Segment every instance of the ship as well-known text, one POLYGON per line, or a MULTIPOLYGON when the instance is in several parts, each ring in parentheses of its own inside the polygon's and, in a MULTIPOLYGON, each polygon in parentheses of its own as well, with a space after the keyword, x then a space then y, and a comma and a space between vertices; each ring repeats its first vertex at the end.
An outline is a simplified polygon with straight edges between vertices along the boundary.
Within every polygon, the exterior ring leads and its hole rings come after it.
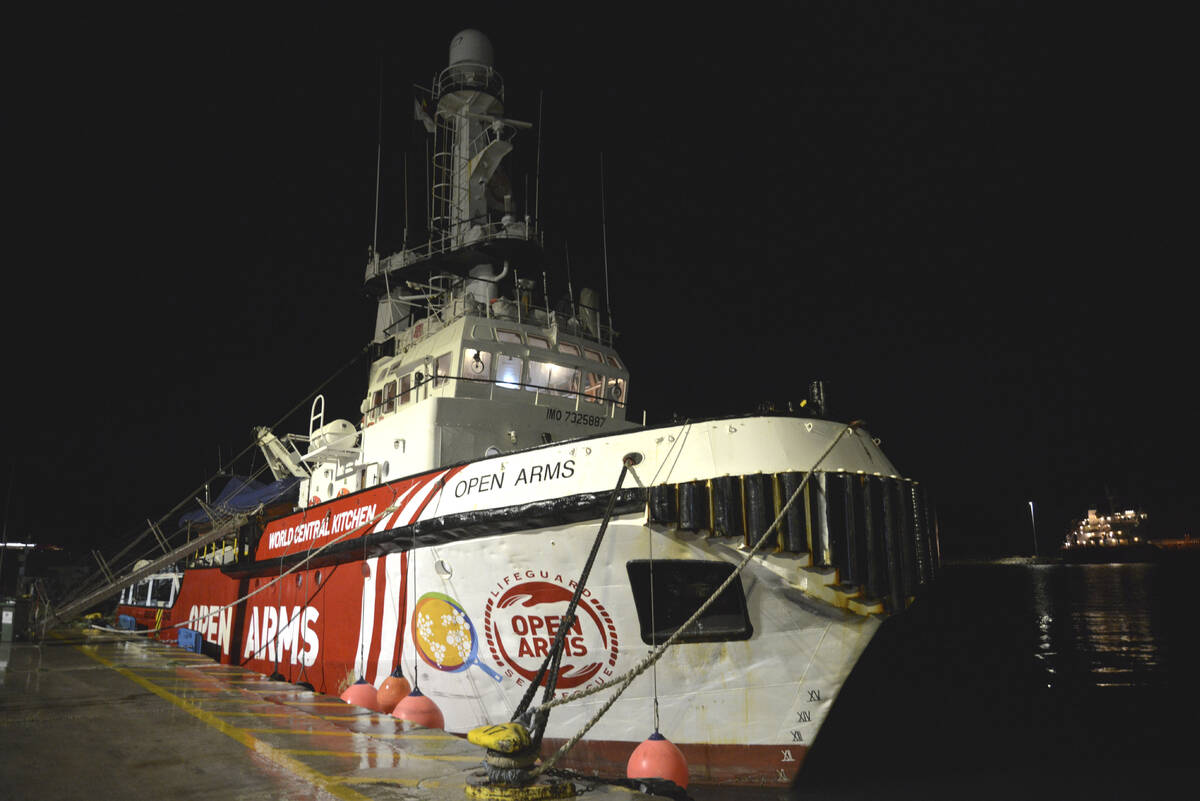
POLYGON ((591 775, 623 776, 631 751, 654 729, 681 748, 693 783, 790 786, 854 665, 884 620, 903 611, 934 581, 939 561, 935 516, 924 485, 898 470, 863 423, 831 420, 817 389, 799 405, 725 417, 646 423, 627 405, 632 378, 600 292, 571 286, 564 302, 549 303, 546 274, 562 275, 564 266, 548 254, 538 218, 517 208, 504 159, 533 126, 505 115, 505 86, 486 35, 469 29, 452 38, 448 63, 413 104, 432 142, 427 240, 384 257, 371 248, 362 282, 377 304, 367 355, 370 375, 358 410, 327 410, 323 394, 304 401, 309 425, 299 432, 253 431, 272 476, 238 478, 181 520, 183 545, 152 526, 162 551, 129 567, 106 566, 110 582, 76 601, 83 607, 110 591, 121 593, 115 616, 122 627, 198 648, 216 659, 335 696, 358 679, 378 686, 400 671, 441 709, 449 733, 510 720, 529 692, 553 684, 555 705, 544 722, 543 756, 591 726, 558 766, 591 775), (654 651, 658 660, 637 678, 623 679, 654 651), (599 716, 620 681, 626 691, 599 716))
POLYGON ((1200 540, 1188 534, 1178 537, 1154 537, 1150 535, 1149 514, 1137 508, 1101 514, 1095 509, 1089 509, 1086 515, 1073 522, 1060 549, 1060 558, 1067 563, 1110 564, 1149 562, 1175 563, 1200 561, 1200 540))
POLYGON ((1154 561, 1163 553, 1156 543, 1148 537, 1148 513, 1132 509, 1100 515, 1096 509, 1089 509, 1086 515, 1073 522, 1059 553, 1064 561, 1075 563, 1105 563, 1154 561))

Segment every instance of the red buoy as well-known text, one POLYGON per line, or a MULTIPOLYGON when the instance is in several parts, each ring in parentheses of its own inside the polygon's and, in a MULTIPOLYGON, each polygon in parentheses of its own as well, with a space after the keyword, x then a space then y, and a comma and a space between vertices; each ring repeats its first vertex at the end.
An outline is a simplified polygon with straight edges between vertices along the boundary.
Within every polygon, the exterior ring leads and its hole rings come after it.
POLYGON ((656 730, 650 737, 636 748, 628 761, 627 770, 627 777, 633 779, 666 779, 685 789, 689 780, 687 762, 680 749, 664 737, 656 730))
POLYGON ((361 678, 351 685, 341 694, 340 698, 350 704, 370 709, 379 712, 376 687, 361 678))
POLYGON ((398 702, 392 712, 392 716, 430 729, 444 729, 444 717, 441 711, 434 701, 420 692, 419 688, 413 688, 411 692, 398 702))
POLYGON ((398 664, 393 672, 385 679, 378 689, 377 700, 379 711, 390 714, 394 709, 397 703, 409 694, 412 686, 402 672, 401 668, 398 664))

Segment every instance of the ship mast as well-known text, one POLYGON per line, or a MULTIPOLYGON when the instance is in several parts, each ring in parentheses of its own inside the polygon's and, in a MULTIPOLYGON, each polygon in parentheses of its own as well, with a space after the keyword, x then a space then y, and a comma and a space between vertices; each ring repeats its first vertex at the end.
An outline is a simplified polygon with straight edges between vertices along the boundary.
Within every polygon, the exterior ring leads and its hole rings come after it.
MULTIPOLYGON (((433 99, 436 104, 434 141, 431 234, 434 249, 451 250, 464 246, 472 226, 488 220, 488 188, 501 161, 512 149, 512 143, 503 137, 503 80, 495 70, 492 46, 484 35, 473 29, 459 32, 450 45, 450 65, 434 80, 433 99)), ((511 191, 501 198, 506 213, 511 213, 511 191)))
POLYGON ((483 33, 469 28, 458 33, 449 44, 449 65, 436 76, 429 94, 431 117, 418 101, 417 114, 433 137, 432 174, 427 242, 368 264, 364 283, 380 299, 375 341, 382 341, 406 327, 413 296, 405 291, 406 282, 428 283, 429 277, 444 273, 498 279, 500 264, 507 261, 536 268, 542 259, 534 222, 516 218, 512 189, 501 163, 513 149, 512 138, 518 129, 529 129, 531 124, 504 117, 504 82, 495 68, 492 45, 483 33))

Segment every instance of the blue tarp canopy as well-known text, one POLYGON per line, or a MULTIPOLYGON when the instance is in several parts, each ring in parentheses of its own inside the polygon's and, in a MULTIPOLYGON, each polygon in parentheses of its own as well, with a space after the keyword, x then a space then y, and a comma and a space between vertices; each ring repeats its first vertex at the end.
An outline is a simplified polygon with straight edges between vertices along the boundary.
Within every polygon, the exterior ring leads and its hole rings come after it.
MULTIPOLYGON (((249 512, 257 508, 261 504, 269 504, 296 490, 300 480, 296 477, 288 477, 266 485, 252 479, 240 476, 233 476, 210 506, 217 514, 229 514, 249 512)), ((191 523, 210 523, 208 516, 203 509, 197 509, 180 516, 179 523, 181 527, 191 523)))

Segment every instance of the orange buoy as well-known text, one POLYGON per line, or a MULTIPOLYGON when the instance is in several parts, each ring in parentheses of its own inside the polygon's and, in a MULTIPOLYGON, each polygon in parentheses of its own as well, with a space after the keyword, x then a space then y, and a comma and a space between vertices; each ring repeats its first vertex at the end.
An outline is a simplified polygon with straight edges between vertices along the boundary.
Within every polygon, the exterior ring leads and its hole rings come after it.
POLYGON ((341 694, 340 698, 350 704, 370 709, 374 711, 380 711, 378 707, 376 688, 361 677, 357 682, 351 685, 341 694))
POLYGON ((413 688, 410 693, 398 702, 392 712, 392 716, 430 729, 444 729, 444 715, 434 701, 420 692, 419 688, 413 688))
POLYGON ((680 749, 664 737, 656 730, 650 737, 635 749, 627 764, 627 777, 632 779, 649 778, 670 780, 682 788, 687 788, 689 779, 687 763, 680 749))
POLYGON ((397 703, 411 692, 411 685, 402 672, 400 665, 397 665, 393 672, 387 677, 378 689, 377 696, 377 701, 380 711, 388 714, 392 713, 397 703))

